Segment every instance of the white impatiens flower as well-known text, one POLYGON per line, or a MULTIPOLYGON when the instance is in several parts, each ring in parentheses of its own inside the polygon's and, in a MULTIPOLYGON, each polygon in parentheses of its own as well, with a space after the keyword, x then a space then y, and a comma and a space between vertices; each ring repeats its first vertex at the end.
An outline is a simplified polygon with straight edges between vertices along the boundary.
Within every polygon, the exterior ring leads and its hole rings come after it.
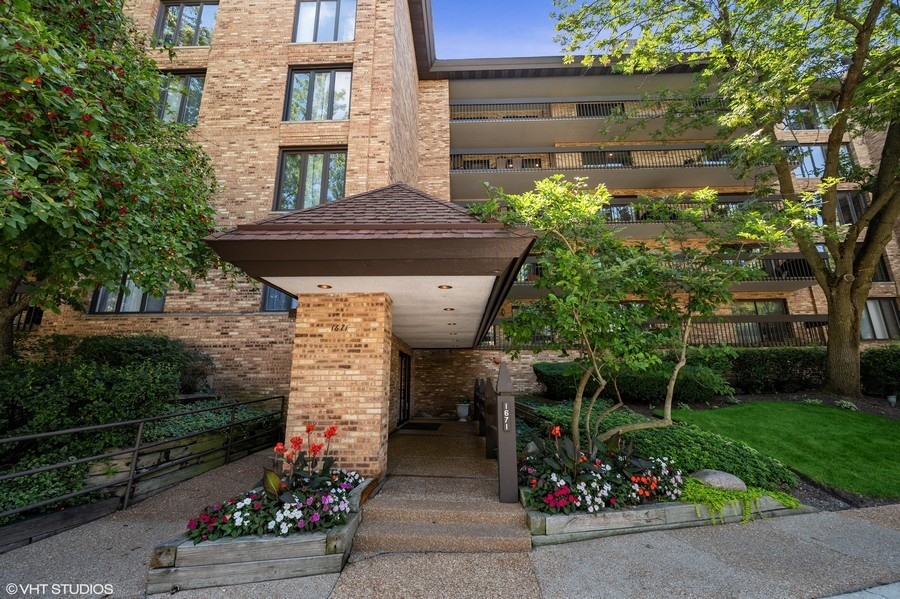
POLYGON ((284 520, 284 514, 280 511, 275 514, 275 520, 280 523, 281 522, 284 520))
POLYGON ((282 523, 280 529, 282 535, 286 535, 288 533, 289 527, 287 523, 282 523))
POLYGON ((267 526, 269 530, 273 530, 275 528, 276 522, 274 521, 269 521, 268 525, 267 526))

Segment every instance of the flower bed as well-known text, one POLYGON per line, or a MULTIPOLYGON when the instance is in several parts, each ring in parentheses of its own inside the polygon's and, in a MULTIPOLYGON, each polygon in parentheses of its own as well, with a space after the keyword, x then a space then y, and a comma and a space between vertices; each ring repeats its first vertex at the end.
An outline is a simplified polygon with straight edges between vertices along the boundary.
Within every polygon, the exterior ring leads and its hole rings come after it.
POLYGON ((536 438, 531 446, 532 450, 521 455, 519 461, 520 500, 527 510, 527 520, 534 546, 562 543, 614 535, 748 520, 757 517, 803 513, 810 510, 800 508, 799 503, 784 494, 772 492, 772 497, 764 495, 758 488, 733 497, 720 491, 715 504, 690 504, 677 501, 686 488, 695 490, 703 483, 686 477, 667 458, 641 458, 633 455, 631 446, 624 446, 617 440, 608 444, 594 443, 585 453, 577 450, 571 439, 562 435, 558 426, 550 428, 550 439, 536 438))
POLYGON ((264 469, 263 487, 251 490, 217 505, 209 506, 188 522, 186 533, 155 549, 148 580, 148 593, 168 592, 173 590, 255 582, 327 573, 340 572, 346 562, 360 518, 359 509, 363 493, 372 480, 364 480, 356 473, 332 468, 334 460, 327 456, 331 438, 338 432, 335 426, 324 431, 325 443, 317 444, 310 442, 315 426, 310 423, 307 427, 307 452, 302 437, 291 438, 289 450, 281 442, 275 446, 274 469, 264 469))

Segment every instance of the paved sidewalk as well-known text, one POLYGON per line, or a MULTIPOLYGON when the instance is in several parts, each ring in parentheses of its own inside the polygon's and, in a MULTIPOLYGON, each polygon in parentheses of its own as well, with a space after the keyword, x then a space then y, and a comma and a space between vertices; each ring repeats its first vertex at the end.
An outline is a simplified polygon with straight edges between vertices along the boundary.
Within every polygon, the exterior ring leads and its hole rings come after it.
MULTIPOLYGON (((850 599, 900 598, 900 568, 900 504, 866 509, 816 513, 731 525, 643 533, 535 549, 531 553, 505 554, 367 554, 355 552, 343 573, 267 583, 178 592, 175 598, 316 598, 410 597, 459 598, 523 597, 574 598, 684 597, 693 598, 814 598, 850 593, 850 599)), ((0 597, 50 597, 49 592, 8 592, 8 585, 112 584, 112 597, 142 597, 151 548, 183 531, 186 521, 204 506, 244 490, 259 480, 265 457, 258 454, 197 477, 128 510, 0 556, 0 597)))

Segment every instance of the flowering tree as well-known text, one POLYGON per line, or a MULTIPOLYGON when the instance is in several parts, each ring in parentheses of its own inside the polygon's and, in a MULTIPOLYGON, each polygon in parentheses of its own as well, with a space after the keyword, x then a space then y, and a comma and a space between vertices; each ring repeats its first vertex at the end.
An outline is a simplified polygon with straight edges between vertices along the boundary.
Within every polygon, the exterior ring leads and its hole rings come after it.
POLYGON ((0 0, 0 243, 0 364, 12 357, 12 319, 30 304, 53 310, 64 304, 81 306, 85 295, 99 285, 116 284, 126 272, 141 289, 156 295, 168 287, 192 288, 194 279, 203 276, 216 262, 215 255, 202 240, 214 228, 214 211, 209 203, 217 187, 209 158, 181 126, 163 123, 156 118, 161 75, 123 11, 120 0, 0 0))
POLYGON ((584 62, 611 64, 618 72, 655 74, 677 65, 692 68, 695 84, 687 90, 662 90, 654 101, 665 100, 669 110, 657 137, 672 137, 687 129, 716 125, 732 166, 740 173, 758 173, 760 192, 770 193, 776 184, 787 209, 776 217, 805 256, 828 303, 828 338, 826 387, 844 395, 860 394, 860 323, 875 272, 900 216, 900 67, 900 12, 896 3, 883 0, 838 0, 834 2, 769 0, 671 3, 665 0, 555 0, 561 41, 569 58, 584 53, 584 62), (805 176, 816 179, 803 184, 791 175, 802 156, 794 130, 805 129, 808 118, 820 121, 813 127, 828 130, 821 148, 824 164, 805 176), (839 218, 838 182, 856 183, 871 199, 854 224, 842 224, 839 218), (863 169, 848 163, 844 145, 847 134, 869 140, 875 166, 863 169), (816 208, 821 221, 806 219, 808 208, 816 208), (822 113, 816 104, 824 101, 834 104, 822 113))

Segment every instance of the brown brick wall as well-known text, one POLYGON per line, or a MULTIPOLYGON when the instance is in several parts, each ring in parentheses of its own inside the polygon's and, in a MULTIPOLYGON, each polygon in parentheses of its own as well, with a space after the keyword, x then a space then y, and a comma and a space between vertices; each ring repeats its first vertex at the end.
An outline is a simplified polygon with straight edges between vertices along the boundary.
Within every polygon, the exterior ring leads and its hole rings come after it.
POLYGON ((438 80, 419 81, 418 159, 419 165, 418 187, 428 193, 442 199, 450 200, 450 133, 449 82, 438 80))
POLYGON ((291 334, 295 325, 286 313, 235 313, 231 314, 203 313, 183 313, 168 315, 88 315, 67 309, 59 316, 46 317, 40 328, 40 335, 63 334, 83 336, 124 333, 162 333, 185 342, 189 346, 210 354, 215 366, 211 384, 216 392, 229 397, 279 395, 287 395, 290 379, 291 351, 291 334))
POLYGON ((515 361, 502 351, 486 350, 416 350, 413 354, 413 387, 415 394, 414 413, 435 416, 445 413, 455 413, 456 400, 461 396, 472 397, 475 378, 488 378, 496 382, 500 360, 508 363, 516 394, 527 394, 543 392, 543 388, 536 380, 532 367, 534 363, 545 361, 566 361, 572 358, 560 358, 557 352, 543 351, 538 353, 524 352, 515 361))
POLYGON ((391 145, 390 182, 404 182, 415 186, 418 180, 418 80, 409 10, 406 0, 394 0, 393 73, 391 84, 391 145))
POLYGON ((385 294, 346 294, 342 295, 307 295, 298 297, 298 313, 305 316, 296 320, 286 438, 303 433, 306 424, 313 421, 320 430, 333 424, 339 426, 339 435, 331 447, 338 466, 353 469, 367 476, 381 476, 386 470, 386 451, 389 420, 389 404, 392 344, 392 327, 391 298, 385 294), (335 326, 347 326, 346 330, 333 330, 335 326))

